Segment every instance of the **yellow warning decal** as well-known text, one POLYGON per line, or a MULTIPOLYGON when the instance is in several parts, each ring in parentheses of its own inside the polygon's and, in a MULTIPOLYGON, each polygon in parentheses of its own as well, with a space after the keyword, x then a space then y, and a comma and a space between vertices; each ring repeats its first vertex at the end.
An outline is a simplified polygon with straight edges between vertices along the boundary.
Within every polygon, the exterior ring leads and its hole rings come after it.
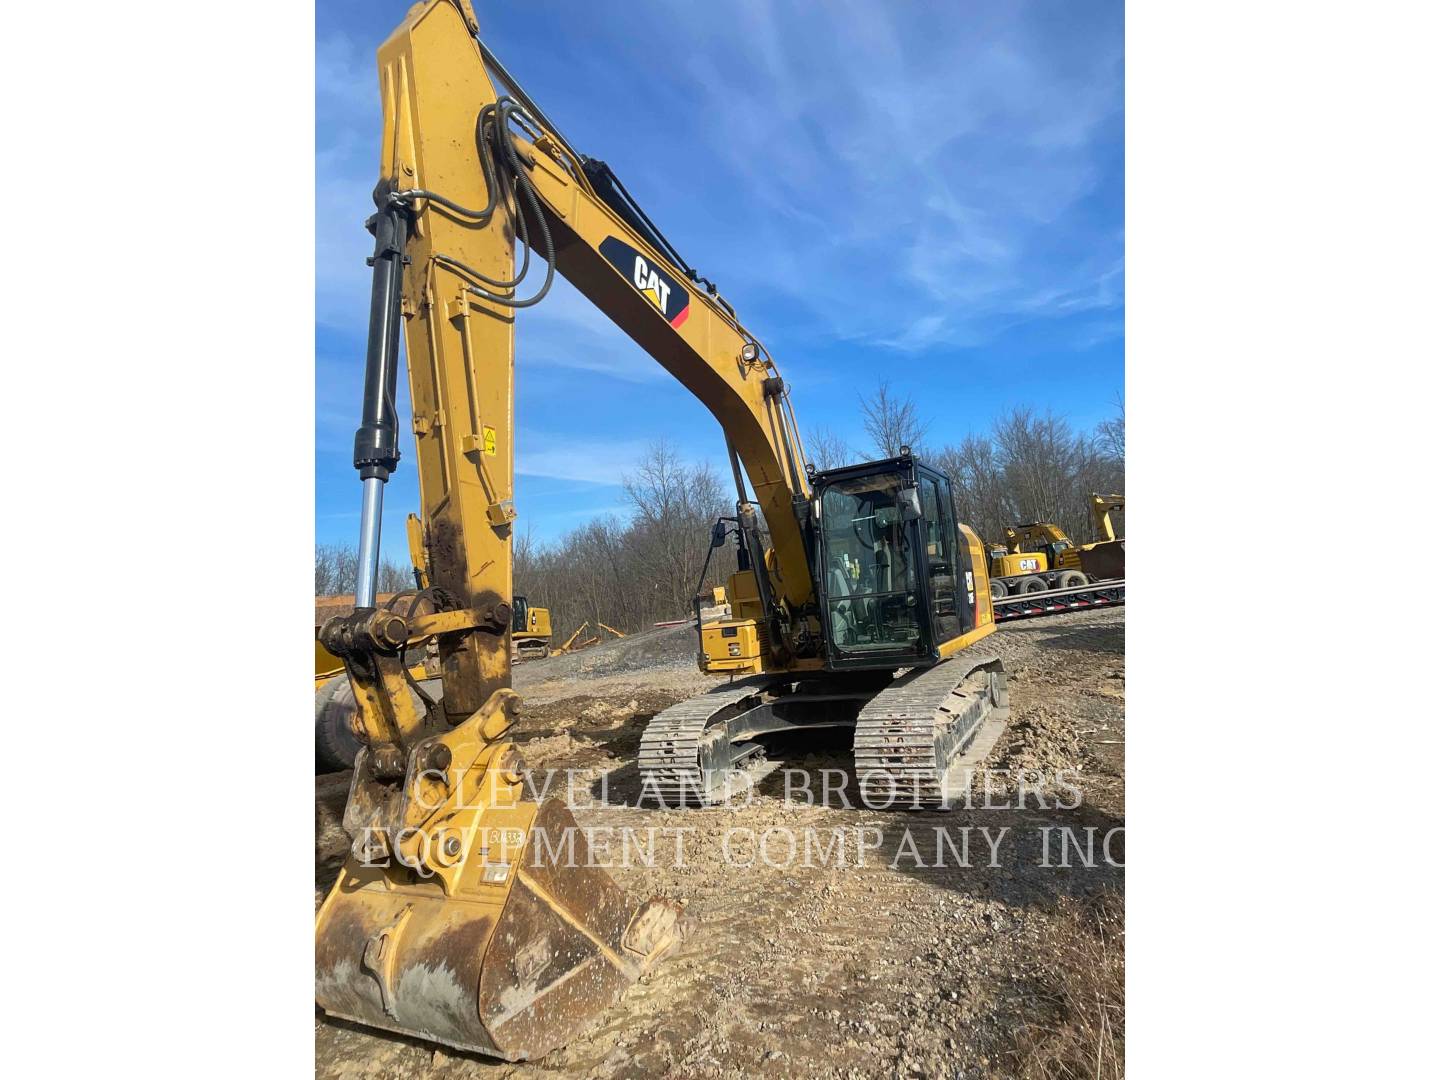
POLYGON ((483 452, 487 455, 492 456, 496 456, 496 432, 494 428, 487 426, 482 426, 483 452))

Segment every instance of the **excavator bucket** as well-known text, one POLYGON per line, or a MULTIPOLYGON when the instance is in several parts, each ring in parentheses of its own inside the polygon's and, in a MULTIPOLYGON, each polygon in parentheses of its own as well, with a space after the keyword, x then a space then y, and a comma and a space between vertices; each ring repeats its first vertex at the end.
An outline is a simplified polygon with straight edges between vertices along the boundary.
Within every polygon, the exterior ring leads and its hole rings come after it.
POLYGON ((520 759, 510 744, 488 742, 481 733, 515 697, 504 689, 466 724, 419 745, 411 755, 403 786, 389 799, 376 799, 376 763, 367 747, 360 755, 345 820, 356 844, 316 919, 316 1000, 327 1014, 511 1061, 539 1057, 569 1040, 683 936, 681 910, 671 901, 655 899, 633 910, 624 893, 604 871, 592 866, 584 834, 562 802, 526 798, 520 759))

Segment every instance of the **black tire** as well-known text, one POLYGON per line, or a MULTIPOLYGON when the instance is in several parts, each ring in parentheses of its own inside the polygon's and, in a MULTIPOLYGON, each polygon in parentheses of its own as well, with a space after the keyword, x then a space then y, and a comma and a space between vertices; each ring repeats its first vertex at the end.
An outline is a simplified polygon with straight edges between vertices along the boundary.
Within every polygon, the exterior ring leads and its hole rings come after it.
POLYGON ((350 718, 355 714, 355 703, 348 677, 342 672, 322 684, 316 691, 315 708, 316 774, 322 774, 351 769, 361 746, 349 727, 350 718))
POLYGON ((1048 587, 1044 579, 1037 575, 1029 575, 1016 582, 1013 588, 1014 593, 1021 595, 1046 591, 1048 587))
MULTIPOLYGON (((350 720, 357 712, 352 689, 346 675, 341 673, 322 684, 316 691, 315 705, 316 775, 352 769, 361 744, 350 728, 350 720)), ((425 679, 420 684, 433 700, 439 702, 444 693, 439 679, 425 679)), ((410 692, 411 702, 416 711, 423 713, 425 705, 413 688, 410 692)))
POLYGON ((1067 570, 1059 573, 1056 588, 1063 589, 1083 586, 1089 583, 1088 579, 1083 572, 1072 570, 1067 570))
POLYGON ((990 598, 994 601, 1002 599, 1008 594, 1007 586, 1003 580, 992 577, 989 581, 990 598))

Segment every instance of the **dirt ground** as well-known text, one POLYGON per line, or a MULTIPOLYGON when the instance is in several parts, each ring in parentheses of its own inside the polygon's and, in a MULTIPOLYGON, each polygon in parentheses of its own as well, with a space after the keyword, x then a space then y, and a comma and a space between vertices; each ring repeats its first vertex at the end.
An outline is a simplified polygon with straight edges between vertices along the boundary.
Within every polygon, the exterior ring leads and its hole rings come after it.
MULTIPOLYGON (((625 866, 617 843, 611 873, 636 903, 657 894, 684 902, 691 927, 687 940, 581 1036, 541 1061, 510 1065, 315 1016, 316 1060, 319 1077, 733 1077, 765 1072, 809 1077, 1065 1075, 1065 1055, 1096 1064, 1073 1075, 1120 1075, 1123 1061, 1123 979, 1123 934, 1124 716, 1124 610, 1118 609, 1006 624, 985 643, 1010 670, 1012 723, 986 764, 993 772, 988 797, 977 787, 970 807, 941 812, 846 808, 833 791, 828 805, 807 805, 804 792, 787 801, 782 769, 762 780, 749 803, 700 811, 618 806, 635 785, 634 760, 643 726, 659 709, 714 684, 694 670, 692 633, 659 631, 518 667, 514 684, 526 701, 516 739, 531 769, 573 768, 608 790, 608 805, 574 810, 582 827, 683 828, 683 866, 676 866, 674 831, 657 833, 648 866, 636 848, 625 866), (969 867, 956 849, 969 836, 969 867)), ((317 778, 316 904, 335 878, 346 843, 338 825, 350 773, 317 778)), ((767 739, 768 756, 786 768, 849 770, 848 731, 818 743, 767 739)), ((848 770, 835 785, 855 799, 848 770)))

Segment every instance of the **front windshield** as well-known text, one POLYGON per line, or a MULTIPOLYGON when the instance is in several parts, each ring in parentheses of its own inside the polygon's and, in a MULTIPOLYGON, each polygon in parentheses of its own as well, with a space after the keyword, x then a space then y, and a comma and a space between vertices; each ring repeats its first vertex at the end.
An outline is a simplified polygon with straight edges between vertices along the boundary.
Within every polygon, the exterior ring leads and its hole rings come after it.
POLYGON ((821 511, 828 611, 833 644, 847 651, 877 651, 914 646, 919 639, 921 607, 917 595, 917 553, 910 548, 909 530, 897 504, 897 495, 905 480, 899 474, 889 473, 836 482, 824 488, 821 511))

